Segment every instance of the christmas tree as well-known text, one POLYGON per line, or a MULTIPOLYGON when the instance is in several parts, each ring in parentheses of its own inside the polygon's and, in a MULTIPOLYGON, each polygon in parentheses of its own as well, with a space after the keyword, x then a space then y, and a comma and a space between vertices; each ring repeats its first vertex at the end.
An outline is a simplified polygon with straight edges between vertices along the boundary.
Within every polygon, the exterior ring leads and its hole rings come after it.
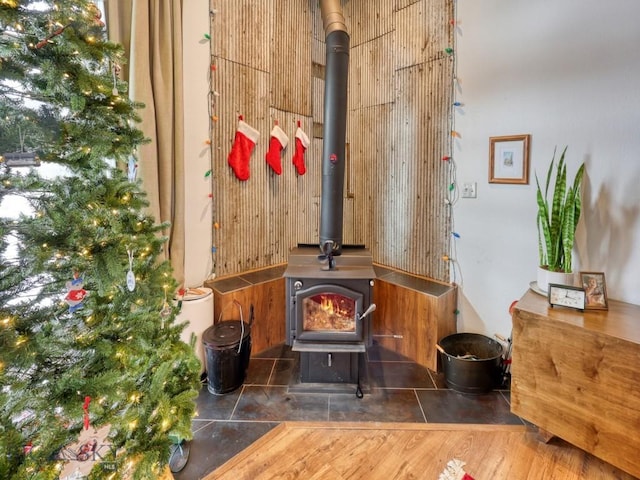
POLYGON ((96 461, 89 478, 158 478, 168 461, 172 443, 191 437, 191 423, 200 382, 200 364, 191 346, 180 341, 182 326, 177 324, 178 303, 173 300, 177 287, 169 262, 162 257, 164 227, 147 214, 145 195, 135 174, 135 148, 146 140, 136 125, 138 105, 127 98, 127 85, 116 75, 124 59, 122 47, 107 40, 99 8, 84 0, 0 0, 0 203, 0 479, 57 479, 65 464, 60 453, 86 429, 107 428, 109 448, 100 451, 103 467, 96 461))

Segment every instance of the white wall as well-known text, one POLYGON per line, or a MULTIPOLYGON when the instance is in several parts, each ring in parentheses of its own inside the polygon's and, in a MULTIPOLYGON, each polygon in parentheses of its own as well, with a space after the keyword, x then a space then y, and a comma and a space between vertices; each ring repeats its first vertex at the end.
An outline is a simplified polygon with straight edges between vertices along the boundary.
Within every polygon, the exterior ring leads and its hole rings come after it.
POLYGON ((559 2, 519 0, 457 0, 458 31, 456 36, 457 74, 459 81, 458 100, 464 103, 455 116, 455 130, 461 133, 454 150, 459 182, 477 181, 478 199, 460 199, 454 209, 455 229, 462 236, 457 242, 457 259, 463 275, 459 331, 510 334, 509 304, 524 294, 530 282, 536 279, 537 251, 535 172, 543 179, 554 149, 568 145, 567 158, 571 175, 582 161, 586 162, 583 215, 578 228, 574 270, 604 271, 609 297, 640 305, 640 52, 639 3, 628 0, 563 0, 559 2), (531 133, 531 181, 528 186, 488 184, 489 136, 531 133))
MULTIPOLYGON (((460 134, 454 149, 459 183, 472 180, 478 183, 477 199, 460 199, 454 208, 455 230, 462 236, 457 242, 456 259, 462 270, 459 330, 508 335, 511 328, 508 306, 522 296, 537 273, 537 240, 534 172, 545 172, 555 147, 569 146, 567 159, 572 173, 582 160, 587 163, 583 216, 577 234, 576 269, 605 271, 609 297, 640 305, 640 86, 640 27, 640 3, 629 0, 563 0, 559 2, 519 0, 456 0, 457 14, 456 59, 459 84, 458 99, 465 105, 457 110, 454 127, 460 134), (489 136, 531 133, 531 182, 528 186, 488 184, 489 136)), ((210 159, 202 144, 208 133, 208 87, 209 45, 201 40, 208 29, 209 0, 191 0, 184 3, 185 124, 187 175, 187 263, 184 270, 188 286, 200 285, 210 272, 211 222, 208 183, 202 178, 210 159)))
POLYGON ((185 124, 185 190, 186 194, 185 229, 185 287, 195 287, 201 285, 209 277, 212 267, 211 247, 212 237, 212 199, 208 197, 211 192, 211 178, 204 175, 211 167, 211 155, 205 142, 209 137, 209 103, 210 45, 204 36, 210 31, 209 0, 190 0, 183 3, 183 45, 185 124))

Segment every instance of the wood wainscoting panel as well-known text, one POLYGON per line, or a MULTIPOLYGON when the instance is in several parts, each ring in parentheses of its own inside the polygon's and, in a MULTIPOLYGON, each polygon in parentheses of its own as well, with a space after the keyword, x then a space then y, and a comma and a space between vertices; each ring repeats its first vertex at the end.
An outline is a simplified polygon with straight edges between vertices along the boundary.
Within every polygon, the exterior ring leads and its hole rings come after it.
POLYGON ((285 281, 282 276, 284 265, 222 279, 206 282, 205 286, 213 289, 214 299, 214 322, 239 319, 239 309, 235 302, 238 302, 242 309, 244 320, 248 323, 251 305, 254 309, 254 321, 251 333, 252 339, 252 354, 258 353, 285 341, 285 308, 286 304, 285 281))
MULTIPOLYGON (((372 329, 375 341, 383 347, 400 354, 434 371, 438 371, 438 357, 435 345, 442 337, 456 332, 457 287, 385 268, 376 265, 376 278, 373 290, 373 300, 377 307, 373 314, 372 329)), ((278 266, 205 282, 205 286, 213 290, 214 300, 214 322, 240 319, 236 301, 241 307, 246 322, 249 318, 250 306, 254 306, 254 324, 252 330, 252 352, 257 353, 286 342, 286 289, 283 275, 286 265, 278 266)))
POLYGON ((390 270, 388 273, 378 274, 373 291, 374 302, 377 307, 373 317, 373 332, 374 340, 383 347, 396 352, 434 371, 438 371, 438 353, 435 345, 442 337, 456 333, 457 286, 446 284, 390 270))

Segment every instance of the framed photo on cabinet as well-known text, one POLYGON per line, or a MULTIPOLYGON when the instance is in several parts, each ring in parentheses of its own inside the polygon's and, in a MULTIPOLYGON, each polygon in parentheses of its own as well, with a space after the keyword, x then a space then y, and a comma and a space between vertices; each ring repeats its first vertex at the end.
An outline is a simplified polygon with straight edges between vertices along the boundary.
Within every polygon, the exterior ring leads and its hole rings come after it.
POLYGON ((530 134, 518 135, 490 137, 489 179, 489 183, 508 184, 529 184, 529 154, 530 134))
POLYGON ((585 292, 585 309, 590 310, 608 310, 608 304, 606 290, 605 277, 603 272, 590 272, 582 271, 579 273, 580 283, 585 292))

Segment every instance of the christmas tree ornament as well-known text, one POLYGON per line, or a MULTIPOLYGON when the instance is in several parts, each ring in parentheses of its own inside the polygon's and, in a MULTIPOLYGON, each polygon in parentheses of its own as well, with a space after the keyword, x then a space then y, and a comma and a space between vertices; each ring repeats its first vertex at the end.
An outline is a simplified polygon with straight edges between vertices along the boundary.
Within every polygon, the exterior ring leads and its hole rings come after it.
POLYGON ((89 409, 88 411, 91 400, 91 397, 86 395, 84 400, 83 407, 83 413, 84 411, 83 420, 84 429, 88 431, 90 424, 89 409))
POLYGON ((130 292, 132 292, 135 290, 136 282, 135 275, 133 271, 133 251, 127 248, 127 252, 129 261, 129 271, 127 272, 126 281, 127 287, 130 292))
POLYGON ((281 156, 282 152, 288 145, 289 139, 285 132, 281 129, 276 122, 270 134, 270 140, 269 149, 266 155, 266 160, 268 164, 277 175, 281 175, 282 171, 281 156))
POLYGON ((69 25, 65 25, 58 28, 48 36, 41 40, 36 44, 36 49, 40 49, 52 41, 53 38, 63 33, 65 29, 69 27, 69 25))
POLYGON ((172 313, 172 309, 170 304, 169 304, 167 300, 166 289, 165 287, 164 299, 162 308, 160 312, 161 322, 161 329, 164 329, 164 325, 166 320, 170 317, 172 313))
POLYGON ((249 164, 251 155, 259 137, 259 132, 244 121, 242 116, 239 116, 238 126, 236 131, 233 145, 228 157, 228 163, 232 169, 238 180, 244 181, 248 180, 250 173, 249 164))
POLYGON ((300 128, 300 123, 299 121, 295 136, 295 152, 292 161, 297 171, 298 175, 304 175, 306 171, 305 162, 304 156, 306 151, 310 144, 310 140, 304 131, 300 128))
POLYGON ((137 177, 137 173, 138 167, 136 160, 133 156, 130 156, 128 162, 128 180, 132 183, 136 181, 137 177))
POLYGON ((74 278, 66 283, 66 287, 68 292, 65 298, 66 303, 69 305, 69 312, 72 313, 82 308, 84 299, 87 295, 87 291, 83 287, 84 285, 83 278, 76 273, 75 272, 74 278))
POLYGON ((113 82, 112 95, 118 97, 119 93, 117 85, 118 77, 120 70, 120 66, 115 63, 114 62, 112 66, 113 82))
POLYGON ((87 16, 90 20, 93 25, 101 28, 105 27, 105 23, 102 20, 102 13, 99 7, 94 3, 89 3, 86 12, 87 16))

